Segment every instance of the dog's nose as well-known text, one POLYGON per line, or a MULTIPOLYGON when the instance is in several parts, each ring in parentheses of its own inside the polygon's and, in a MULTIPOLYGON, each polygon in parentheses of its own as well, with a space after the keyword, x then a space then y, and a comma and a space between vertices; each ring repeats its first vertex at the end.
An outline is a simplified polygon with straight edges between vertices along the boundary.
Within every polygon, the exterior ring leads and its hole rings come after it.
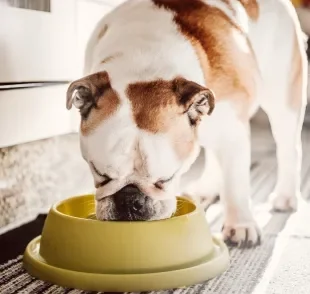
POLYGON ((149 208, 148 202, 150 201, 149 197, 143 194, 136 186, 132 185, 128 185, 112 196, 116 211, 118 216, 117 219, 125 221, 132 220, 146 220, 149 216, 149 208))
POLYGON ((137 186, 133 184, 130 184, 125 186, 118 192, 120 193, 133 194, 137 194, 141 193, 141 192, 137 186))
POLYGON ((130 195, 126 195, 118 193, 113 197, 114 199, 114 204, 118 213, 123 215, 127 215, 127 214, 132 216, 136 215, 138 217, 143 215, 144 211, 144 206, 146 203, 146 196, 137 194, 130 195))
POLYGON ((119 197, 117 197, 117 201, 119 201, 122 206, 124 206, 129 205, 132 209, 134 212, 139 213, 143 207, 145 203, 144 196, 137 186, 133 184, 129 184, 122 188, 119 192, 119 197), (123 194, 123 197, 121 197, 121 194, 123 194))
POLYGON ((143 206, 145 203, 145 201, 142 201, 144 197, 141 199, 135 199, 132 204, 132 207, 133 211, 138 212, 138 213, 142 210, 143 206))

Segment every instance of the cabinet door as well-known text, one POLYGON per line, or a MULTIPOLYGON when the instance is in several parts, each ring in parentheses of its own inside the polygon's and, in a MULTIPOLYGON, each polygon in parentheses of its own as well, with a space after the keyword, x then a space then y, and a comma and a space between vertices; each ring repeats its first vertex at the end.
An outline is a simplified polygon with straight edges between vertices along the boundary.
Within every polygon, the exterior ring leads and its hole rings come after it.
POLYGON ((118 1, 113 1, 104 0, 106 1, 99 0, 95 1, 87 0, 79 0, 77 4, 77 27, 78 49, 77 53, 78 57, 77 58, 78 74, 80 77, 83 73, 85 52, 86 46, 89 39, 95 27, 100 20, 116 6, 118 1))
POLYGON ((0 91, 0 148, 46 138, 77 131, 79 122, 79 116, 77 110, 68 111, 65 106, 65 96, 68 85, 55 85, 51 86, 23 89, 0 91))
POLYGON ((4 1, 0 0, 0 83, 30 81, 52 81, 71 80, 75 72, 76 38, 75 24, 76 12, 76 0, 44 0, 36 1, 8 0, 4 1), (35 6, 25 7, 28 2, 32 4, 36 2, 40 6, 40 2, 44 2, 46 7, 46 11, 37 10, 35 6))

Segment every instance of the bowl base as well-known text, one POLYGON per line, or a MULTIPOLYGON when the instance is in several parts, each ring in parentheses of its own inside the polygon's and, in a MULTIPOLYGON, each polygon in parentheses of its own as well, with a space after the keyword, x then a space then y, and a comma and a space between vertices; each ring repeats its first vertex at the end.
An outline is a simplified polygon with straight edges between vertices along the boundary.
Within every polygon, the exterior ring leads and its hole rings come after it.
POLYGON ((29 274, 37 278, 60 286, 79 289, 89 291, 114 292, 138 292, 162 290, 176 288, 180 288, 203 282, 215 277, 225 271, 229 265, 229 255, 228 250, 223 241, 213 236, 214 249, 214 253, 212 258, 203 262, 195 266, 172 271, 141 274, 111 274, 91 273, 74 271, 60 268, 50 265, 40 256, 40 243, 41 237, 39 236, 31 241, 28 245, 24 254, 23 261, 24 267, 29 274))

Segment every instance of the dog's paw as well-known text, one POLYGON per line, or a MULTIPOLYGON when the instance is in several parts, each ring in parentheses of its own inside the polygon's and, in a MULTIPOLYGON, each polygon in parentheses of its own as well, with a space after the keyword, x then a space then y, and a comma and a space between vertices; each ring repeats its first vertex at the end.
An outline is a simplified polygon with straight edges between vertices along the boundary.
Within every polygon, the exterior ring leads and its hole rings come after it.
POLYGON ((244 226, 233 225, 225 224, 223 227, 222 232, 225 243, 229 246, 235 246, 241 248, 251 248, 257 246, 261 244, 261 233, 258 227, 255 222, 254 222, 244 226))
POLYGON ((293 212, 297 210, 298 202, 298 193, 294 194, 285 195, 281 194, 278 194, 274 192, 270 195, 270 199, 272 203, 273 210, 277 212, 293 212))

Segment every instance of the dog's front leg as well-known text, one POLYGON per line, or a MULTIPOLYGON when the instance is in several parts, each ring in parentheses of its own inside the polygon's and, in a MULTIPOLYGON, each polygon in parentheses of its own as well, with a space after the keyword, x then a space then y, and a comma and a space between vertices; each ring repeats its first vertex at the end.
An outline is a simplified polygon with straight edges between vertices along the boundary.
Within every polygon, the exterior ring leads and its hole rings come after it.
POLYGON ((260 243, 260 232, 253 217, 250 200, 251 191, 250 186, 250 163, 251 159, 250 140, 250 131, 248 122, 243 122, 233 114, 230 114, 230 117, 227 117, 220 122, 220 126, 218 130, 217 141, 217 146, 216 150, 223 174, 223 186, 220 195, 224 208, 224 219, 223 234, 225 241, 229 244, 241 247, 251 247, 260 243))

